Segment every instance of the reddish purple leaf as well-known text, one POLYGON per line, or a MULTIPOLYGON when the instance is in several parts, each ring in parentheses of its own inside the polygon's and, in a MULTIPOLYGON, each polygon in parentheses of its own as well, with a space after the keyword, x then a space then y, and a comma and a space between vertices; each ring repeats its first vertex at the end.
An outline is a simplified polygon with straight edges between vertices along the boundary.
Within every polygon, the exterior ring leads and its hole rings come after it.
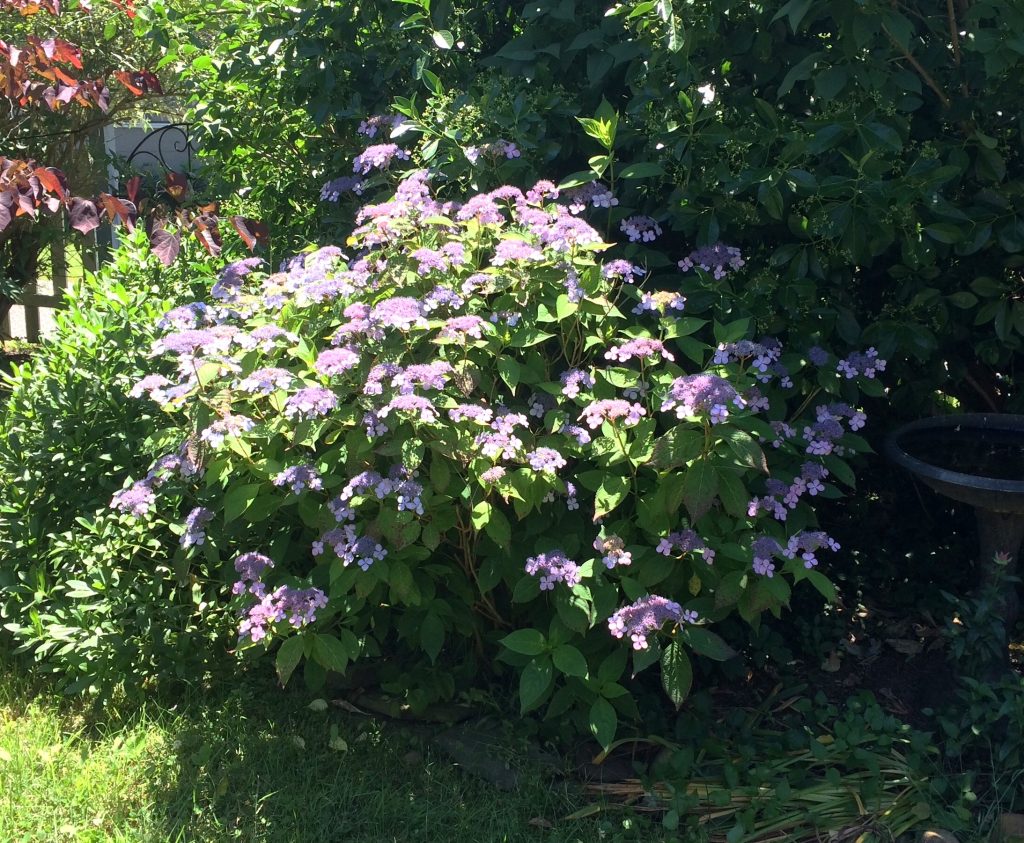
POLYGON ((99 226, 99 214, 96 206, 92 201, 79 197, 74 197, 71 201, 69 216, 71 227, 84 235, 89 233, 99 226))
POLYGON ((269 229, 266 223, 236 215, 231 217, 231 222, 248 249, 253 252, 257 245, 266 246, 269 241, 269 229))
POLYGON ((181 244, 181 238, 180 233, 176 231, 172 233, 161 227, 155 227, 150 235, 150 246, 152 251, 165 266, 170 266, 178 256, 181 244))

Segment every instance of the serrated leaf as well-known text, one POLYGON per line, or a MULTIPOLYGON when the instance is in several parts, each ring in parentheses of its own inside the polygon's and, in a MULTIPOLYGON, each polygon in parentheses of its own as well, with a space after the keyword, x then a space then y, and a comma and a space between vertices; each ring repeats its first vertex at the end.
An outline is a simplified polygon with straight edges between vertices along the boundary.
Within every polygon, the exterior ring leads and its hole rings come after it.
POLYGON ((629 478, 613 475, 605 478, 595 496, 595 519, 602 517, 617 508, 626 498, 630 494, 631 486, 629 478))
POLYGON ((299 636, 292 636, 284 641, 278 650, 275 662, 278 677, 281 685, 286 685, 302 657, 304 650, 304 640, 299 636))
POLYGON ((670 699, 678 709, 687 698, 692 687, 693 677, 691 662, 683 646, 677 641, 673 641, 664 651, 661 658, 661 676, 663 688, 670 699))
POLYGON ((676 427, 665 434, 655 442, 652 463, 658 471, 668 471, 686 465, 701 454, 705 440, 702 432, 692 429, 681 427, 676 427))
POLYGON ((522 713, 526 713, 540 704, 551 685, 553 672, 551 660, 546 656, 533 658, 525 667, 520 677, 520 703, 522 713))
POLYGON ((617 727, 617 715, 613 706, 604 697, 598 697, 591 707, 589 715, 589 726, 592 733, 603 749, 607 749, 613 742, 617 727))
POLYGON ((534 656, 538 655, 544 651, 547 645, 545 637, 540 631, 531 628, 514 631, 501 640, 501 644, 513 652, 525 655, 534 656))
POLYGON ((682 488, 683 501, 693 521, 699 520, 710 508, 718 490, 718 476, 713 466, 706 460, 698 460, 691 465, 684 474, 682 488))
POLYGON ((694 652, 716 661, 726 661, 736 656, 736 651, 732 648, 717 634, 699 626, 686 627, 685 638, 690 647, 694 652))
POLYGON ((585 678, 588 674, 588 665, 585 657, 576 647, 566 644, 561 644, 553 651, 552 656, 554 666, 565 675, 585 678))

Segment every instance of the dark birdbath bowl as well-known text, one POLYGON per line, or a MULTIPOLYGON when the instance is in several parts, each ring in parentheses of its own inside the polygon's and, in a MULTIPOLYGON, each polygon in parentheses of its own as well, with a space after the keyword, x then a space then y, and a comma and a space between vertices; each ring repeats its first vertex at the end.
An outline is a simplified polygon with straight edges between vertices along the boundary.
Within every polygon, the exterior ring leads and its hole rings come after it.
MULTIPOLYGON (((980 544, 978 562, 981 585, 1002 581, 1003 577, 1015 575, 1024 531, 1024 415, 996 414, 961 414, 919 420, 899 428, 886 440, 886 453, 892 461, 911 472, 938 493, 973 507, 976 513, 980 544)), ((1002 616, 1008 631, 1018 617, 1019 603, 1015 588, 1011 585, 1002 592, 1002 616)))

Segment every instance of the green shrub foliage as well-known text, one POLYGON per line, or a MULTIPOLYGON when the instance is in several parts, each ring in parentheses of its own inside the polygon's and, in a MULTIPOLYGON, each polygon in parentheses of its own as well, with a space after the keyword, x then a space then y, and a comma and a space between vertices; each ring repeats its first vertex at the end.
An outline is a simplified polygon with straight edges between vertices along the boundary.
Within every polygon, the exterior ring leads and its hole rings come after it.
MULTIPOLYGON (((710 311, 745 265, 738 249, 721 244, 684 255, 679 265, 652 270, 624 258, 601 259, 611 246, 595 226, 608 224, 613 196, 583 179, 576 188, 541 181, 525 192, 508 185, 457 202, 436 199, 427 170, 407 171, 389 200, 364 206, 344 252, 332 246, 300 254, 267 276, 252 258, 225 267, 209 298, 168 312, 154 347, 156 369, 132 387, 169 411, 171 449, 112 498, 125 519, 170 519, 180 495, 180 545, 203 564, 218 566, 241 618, 238 644, 252 653, 274 646, 282 682, 303 662, 310 682, 359 660, 377 660, 385 685, 419 705, 452 693, 501 661, 518 671, 520 708, 572 715, 607 745, 620 717, 635 714, 629 676, 657 663, 669 698, 681 705, 692 683, 691 654, 722 660, 734 654, 710 626, 733 612, 753 624, 765 610, 780 614, 795 583, 806 581, 830 598, 834 589, 817 562, 839 547, 815 526, 812 501, 854 481, 846 459, 865 448, 857 395, 886 366, 873 349, 839 358, 818 346, 786 347, 773 338, 757 337, 748 316, 721 323, 710 311)), ((394 143, 370 145, 354 162, 359 173, 391 180, 410 156, 394 143)), ((584 125, 610 151, 616 115, 607 108, 584 125)), ((479 150, 481 156, 516 157, 513 144, 479 150)), ((638 240, 658 226, 636 217, 630 224, 638 240)))
POLYGON ((114 475, 144 471, 163 446, 150 436, 159 426, 152 407, 126 399, 125 393, 149 365, 146 355, 159 316, 187 295, 197 275, 204 276, 204 259, 193 251, 188 263, 167 270, 146 250, 144 233, 139 231, 100 274, 88 276, 69 291, 65 309, 57 313, 55 334, 0 383, 0 427, 5 445, 0 454, 0 634, 20 650, 32 653, 44 670, 57 672, 68 690, 136 690, 148 682, 179 673, 190 678, 213 652, 197 630, 209 629, 219 615, 203 601, 209 583, 198 565, 182 567, 174 552, 173 517, 153 521, 146 530, 109 512, 109 501, 119 484, 114 475))

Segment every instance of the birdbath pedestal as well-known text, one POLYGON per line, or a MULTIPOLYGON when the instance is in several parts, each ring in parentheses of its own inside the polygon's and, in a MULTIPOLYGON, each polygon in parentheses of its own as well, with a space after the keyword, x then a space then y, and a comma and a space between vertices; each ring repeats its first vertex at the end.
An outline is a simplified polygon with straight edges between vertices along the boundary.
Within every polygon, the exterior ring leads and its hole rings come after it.
MULTIPOLYGON (((918 420, 899 428, 886 441, 886 452, 890 459, 913 474, 935 491, 951 499, 970 505, 975 511, 979 536, 979 585, 995 582, 1006 576, 1015 576, 1024 532, 1024 416, 1005 414, 960 414, 918 420)), ((1006 631, 1010 630, 1018 617, 1019 601, 1015 585, 1010 582, 1003 591, 1000 608, 1006 631)))

